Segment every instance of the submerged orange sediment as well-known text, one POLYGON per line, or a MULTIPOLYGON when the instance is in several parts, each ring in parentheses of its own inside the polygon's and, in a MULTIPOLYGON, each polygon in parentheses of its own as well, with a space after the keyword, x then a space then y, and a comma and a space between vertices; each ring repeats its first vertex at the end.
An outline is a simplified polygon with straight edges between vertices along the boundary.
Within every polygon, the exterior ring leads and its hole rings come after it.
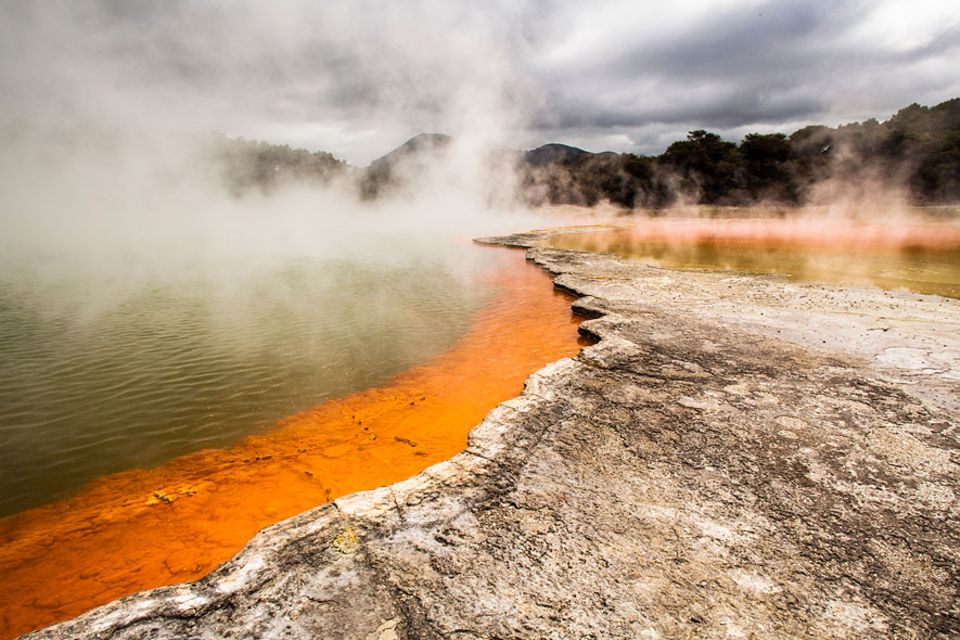
POLYGON ((285 419, 267 434, 249 437, 228 449, 200 451, 174 460, 158 468, 112 474, 89 485, 74 497, 0 520, 0 638, 8 638, 72 616, 131 592, 199 578, 236 553, 259 529, 337 497, 401 480, 464 449, 468 432, 493 406, 520 393, 524 379, 541 366, 578 351, 577 320, 570 315, 570 298, 553 290, 548 274, 524 264, 522 252, 504 250, 506 264, 496 275, 498 295, 478 315, 467 333, 448 353, 403 373, 383 385, 326 403, 285 419))

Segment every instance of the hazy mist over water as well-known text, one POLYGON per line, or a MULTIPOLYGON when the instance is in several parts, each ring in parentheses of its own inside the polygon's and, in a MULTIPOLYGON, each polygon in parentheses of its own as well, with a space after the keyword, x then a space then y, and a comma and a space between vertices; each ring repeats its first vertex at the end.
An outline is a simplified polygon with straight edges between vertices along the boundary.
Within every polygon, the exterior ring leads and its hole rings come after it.
MULTIPOLYGON (((513 197, 516 177, 508 167, 489 163, 489 149, 518 148, 556 133, 631 150, 647 144, 630 137, 645 127, 623 120, 629 110, 654 121, 653 143, 700 117, 715 90, 724 108, 740 114, 736 88, 701 82, 698 49, 689 53, 694 64, 634 83, 623 81, 638 59, 624 43, 647 42, 650 60, 678 59, 663 39, 677 18, 616 2, 586 17, 577 3, 311 2, 256 3, 13 2, 0 7, 0 362, 0 514, 43 503, 103 473, 161 461, 196 448, 223 445, 325 399, 376 383, 451 346, 492 291, 482 276, 496 265, 496 252, 472 247, 468 238, 563 223, 519 211, 513 197), (360 201, 351 173, 322 187, 294 183, 238 196, 227 190, 203 140, 210 130, 331 151, 361 165, 424 130, 451 134, 453 142, 440 155, 408 172, 405 191, 374 202, 360 201), (602 42, 604 29, 584 30, 595 16, 609 20, 615 37, 602 42), (670 119, 680 105, 687 120, 670 119)), ((776 107, 755 120, 770 129, 778 113, 792 126, 831 109, 804 111, 791 90, 767 100, 761 87, 757 103, 776 107)), ((739 25, 755 4, 741 3, 719 21, 690 2, 697 25, 739 25)), ((937 57, 923 96, 939 95, 941 59, 937 57)), ((886 112, 891 97, 856 112, 886 112)), ((731 132, 754 123, 724 120, 731 132)), ((844 25, 857 24, 858 11, 847 10, 844 25)))
MULTIPOLYGON (((449 348, 465 331, 473 314, 496 292, 486 278, 496 268, 499 252, 470 245, 471 237, 540 225, 509 205, 510 175, 493 175, 477 151, 503 139, 522 112, 506 99, 504 61, 489 49, 491 31, 482 27, 443 56, 421 45, 416 34, 439 26, 389 12, 375 41, 335 27, 351 24, 354 16, 345 4, 321 11, 324 38, 298 18, 318 14, 304 3, 289 5, 290 11, 264 11, 250 2, 230 12, 209 4, 196 7, 65 3, 13 3, 3 9, 3 113, 0 124, 0 510, 3 515, 60 497, 104 473, 153 464, 199 448, 223 446, 319 402, 376 384, 449 348), (290 107, 284 97, 317 61, 331 62, 331 55, 357 68, 366 85, 380 88, 365 115, 371 127, 393 126, 396 144, 425 128, 442 127, 458 139, 440 158, 409 176, 409 191, 389 200, 361 203, 350 177, 322 186, 289 182, 267 193, 255 190, 239 196, 228 191, 208 149, 208 129, 256 133, 290 107), (376 42, 388 42, 400 54, 384 58, 376 42), (427 111, 411 108, 418 100, 432 103, 427 111), (471 74, 458 71, 470 60, 471 74)), ((313 71, 316 117, 328 116, 347 85, 313 71)))
POLYGON ((190 147, 173 150, 175 161, 164 167, 163 158, 136 155, 119 162, 93 143, 33 164, 5 159, 3 233, 0 237, 0 438, 0 513, 10 513, 66 494, 102 474, 157 463, 200 448, 224 446, 324 400, 372 386, 449 348, 469 326, 472 315, 496 292, 485 278, 496 268, 499 252, 471 245, 471 237, 543 224, 541 218, 486 208, 460 184, 442 183, 413 197, 367 205, 341 189, 288 185, 268 195, 256 192, 240 198, 229 195, 209 168, 193 163, 190 147))
MULTIPOLYGON (((421 176, 430 182, 401 198, 364 204, 345 186, 284 185, 267 195, 256 190, 239 198, 228 192, 191 138, 181 146, 124 139, 118 147, 98 135, 31 148, 23 158, 3 154, 3 232, 0 236, 0 425, 0 513, 10 513, 54 499, 105 473, 161 463, 171 457, 206 447, 222 447, 322 401, 375 385, 448 349, 468 327, 473 314, 496 292, 485 278, 496 268, 499 253, 470 244, 471 237, 543 225, 542 217, 489 207, 467 181, 421 176)), ((458 169, 437 166, 437 174, 458 169)))

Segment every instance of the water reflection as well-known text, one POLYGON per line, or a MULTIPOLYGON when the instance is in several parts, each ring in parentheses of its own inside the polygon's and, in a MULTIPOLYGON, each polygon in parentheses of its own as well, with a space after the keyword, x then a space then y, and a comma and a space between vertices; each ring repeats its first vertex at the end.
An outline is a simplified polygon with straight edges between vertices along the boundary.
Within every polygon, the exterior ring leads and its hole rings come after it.
POLYGON ((551 247, 616 254, 663 268, 728 271, 757 274, 774 274, 800 281, 875 286, 887 289, 906 289, 914 292, 960 298, 960 228, 947 224, 866 225, 832 221, 672 220, 643 222, 631 227, 558 234, 551 237, 551 247))

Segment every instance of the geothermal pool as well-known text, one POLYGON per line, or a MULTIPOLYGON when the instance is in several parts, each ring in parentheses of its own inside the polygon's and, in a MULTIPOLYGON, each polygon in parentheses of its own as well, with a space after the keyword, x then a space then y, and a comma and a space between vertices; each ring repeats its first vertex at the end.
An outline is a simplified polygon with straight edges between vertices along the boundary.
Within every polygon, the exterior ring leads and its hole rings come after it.
POLYGON ((439 262, 420 257, 383 266, 298 262, 224 292, 216 286, 138 290, 121 305, 99 307, 82 327, 70 324, 85 304, 64 287, 64 299, 32 297, 29 288, 3 290, 3 348, 12 365, 3 372, 3 430, 16 449, 3 450, 6 509, 41 504, 0 519, 0 638, 8 638, 71 616, 134 591, 199 578, 238 551, 260 529, 339 496, 401 480, 465 448, 467 432, 495 405, 520 393, 524 379, 541 366, 578 351, 577 319, 570 314, 570 299, 554 290, 548 275, 525 261, 522 251, 475 246, 464 240, 439 262), (229 295, 227 300, 210 301, 212 294, 229 295))
POLYGON ((953 223, 907 223, 871 224, 819 219, 773 220, 709 220, 652 219, 616 228, 571 230, 551 236, 550 245, 559 248, 616 254, 660 268, 727 271, 751 274, 770 274, 798 281, 867 286, 960 298, 960 225, 953 223))
MULTIPOLYGON (((304 256, 245 267, 235 261, 215 279, 207 268, 178 270, 176 278, 139 273, 110 282, 82 270, 0 270, 0 436, 0 475, 0 639, 68 618, 133 591, 199 578, 236 553, 257 530, 334 498, 403 479, 463 449, 468 431, 495 405, 518 394, 527 375, 551 361, 577 353, 580 344, 569 298, 553 290, 548 274, 525 262, 521 251, 476 246, 444 236, 398 252, 396 244, 322 259, 304 256)), ((960 230, 953 224, 867 225, 825 221, 650 219, 614 228, 571 229, 550 238, 554 247, 615 253, 661 267, 774 274, 803 281, 865 285, 960 297, 960 230)))
MULTIPOLYGON (((495 293, 493 283, 480 277, 467 281, 440 261, 422 257, 399 265, 381 265, 354 260, 293 260, 254 269, 226 282, 185 274, 176 279, 148 277, 127 287, 100 274, 12 277, 0 281, 0 425, 0 516, 50 502, 107 473, 138 467, 150 467, 197 449, 228 446, 240 438, 270 428, 277 419, 331 398, 380 384, 398 372, 447 350, 466 330, 474 313, 495 293)), ((497 256, 481 254, 476 273, 496 268, 497 256)))

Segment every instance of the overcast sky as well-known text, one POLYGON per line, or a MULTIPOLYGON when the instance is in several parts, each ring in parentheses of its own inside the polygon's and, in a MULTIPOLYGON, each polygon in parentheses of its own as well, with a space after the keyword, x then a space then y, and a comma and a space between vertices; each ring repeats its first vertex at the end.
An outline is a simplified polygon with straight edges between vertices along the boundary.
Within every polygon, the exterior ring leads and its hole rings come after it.
POLYGON ((552 0, 463 2, 445 0, 365 1, 129 2, 35 1, 7 0, 0 9, 0 119, 21 123, 73 125, 89 122, 132 129, 214 130, 330 152, 363 165, 421 130, 481 137, 523 148, 554 140, 590 149, 657 153, 691 129, 708 128, 737 141, 747 131, 790 131, 813 122, 831 124, 874 117, 883 119, 910 102, 933 104, 960 95, 960 8, 955 0, 931 1, 756 0, 592 2, 552 0))

